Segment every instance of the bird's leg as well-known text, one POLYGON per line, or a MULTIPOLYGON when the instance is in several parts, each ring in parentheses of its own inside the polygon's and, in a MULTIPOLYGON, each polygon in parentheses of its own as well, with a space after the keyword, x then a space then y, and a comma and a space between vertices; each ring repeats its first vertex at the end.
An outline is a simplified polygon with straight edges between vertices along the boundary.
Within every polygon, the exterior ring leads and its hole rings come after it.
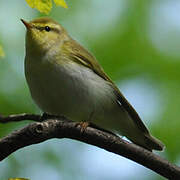
POLYGON ((82 121, 82 122, 77 123, 77 126, 80 126, 80 132, 83 133, 84 133, 84 132, 89 125, 91 123, 87 122, 82 121))
POLYGON ((75 126, 80 126, 80 132, 83 133, 86 129, 87 127, 91 125, 91 124, 90 120, 91 122, 93 115, 94 112, 92 111, 89 117, 88 121, 84 121, 77 123, 78 124, 75 126))
POLYGON ((92 111, 91 113, 88 121, 84 121, 77 123, 76 127, 77 126, 80 126, 80 132, 83 133, 89 125, 89 127, 92 127, 101 131, 102 131, 106 132, 115 136, 118 136, 116 134, 108 130, 102 128, 91 122, 91 121, 93 117, 94 112, 92 111))
POLYGON ((104 129, 91 122, 85 122, 81 121, 83 122, 79 122, 75 125, 78 126, 80 126, 80 132, 83 133, 86 129, 88 126, 94 128, 98 130, 103 131, 112 135, 117 136, 116 134, 106 129, 104 129))

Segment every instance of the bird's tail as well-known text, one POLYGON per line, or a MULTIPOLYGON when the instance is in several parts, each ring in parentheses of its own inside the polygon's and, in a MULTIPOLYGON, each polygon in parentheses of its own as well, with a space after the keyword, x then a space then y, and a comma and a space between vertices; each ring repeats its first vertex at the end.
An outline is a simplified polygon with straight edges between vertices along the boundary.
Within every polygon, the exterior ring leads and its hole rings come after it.
POLYGON ((145 148, 146 148, 152 151, 153 150, 157 150, 162 151, 164 147, 164 144, 158 139, 149 134, 146 135, 145 133, 145 148))
POLYGON ((164 147, 164 144, 159 140, 148 133, 149 134, 142 134, 141 132, 141 136, 135 138, 129 137, 130 140, 136 144, 137 144, 149 150, 150 151, 155 150, 162 151, 164 147))

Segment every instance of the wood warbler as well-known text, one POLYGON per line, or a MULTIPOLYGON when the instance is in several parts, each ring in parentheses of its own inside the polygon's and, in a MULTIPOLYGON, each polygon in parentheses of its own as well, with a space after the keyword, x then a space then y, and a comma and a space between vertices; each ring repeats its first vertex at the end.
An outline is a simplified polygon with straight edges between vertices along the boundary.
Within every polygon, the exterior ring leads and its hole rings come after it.
POLYGON ((117 132, 122 135, 125 136, 133 142, 151 151, 154 150, 163 150, 163 144, 157 139, 150 135, 148 130, 141 120, 138 114, 125 98, 113 82, 106 74, 95 58, 83 47, 69 36, 67 32, 60 24, 49 18, 45 17, 36 19, 30 22, 22 21, 27 28, 26 38, 25 75, 32 97, 41 110, 52 115, 63 115, 73 120, 78 121, 92 122, 93 123, 100 127, 117 132))

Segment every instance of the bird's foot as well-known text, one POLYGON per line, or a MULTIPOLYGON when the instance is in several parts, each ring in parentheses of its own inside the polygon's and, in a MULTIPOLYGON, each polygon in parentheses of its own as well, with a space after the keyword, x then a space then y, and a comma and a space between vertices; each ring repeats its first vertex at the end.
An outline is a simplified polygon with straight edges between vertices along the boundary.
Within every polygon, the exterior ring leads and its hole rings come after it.
POLYGON ((90 124, 89 122, 85 122, 81 121, 83 122, 79 122, 75 125, 78 126, 80 126, 80 132, 83 133, 90 124))

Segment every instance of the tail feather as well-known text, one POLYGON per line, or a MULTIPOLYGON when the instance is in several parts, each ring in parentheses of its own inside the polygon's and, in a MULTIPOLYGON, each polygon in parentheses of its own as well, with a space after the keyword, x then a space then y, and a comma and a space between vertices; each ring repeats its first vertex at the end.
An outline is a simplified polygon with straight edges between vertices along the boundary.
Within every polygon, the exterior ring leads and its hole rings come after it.
POLYGON ((138 145, 141 146, 150 151, 155 150, 162 151, 164 147, 164 145, 161 141, 154 137, 148 132, 149 133, 144 133, 140 131, 134 131, 134 133, 132 134, 126 133, 126 135, 125 136, 133 142, 138 145))
POLYGON ((140 133, 136 133, 129 135, 131 134, 126 134, 124 135, 134 143, 150 151, 155 150, 162 151, 164 147, 164 145, 161 141, 149 134, 150 133, 145 134, 141 132, 142 133, 138 132, 140 133))
POLYGON ((164 145, 161 141, 149 134, 145 135, 145 146, 147 149, 156 150, 162 151, 164 147, 164 145))

